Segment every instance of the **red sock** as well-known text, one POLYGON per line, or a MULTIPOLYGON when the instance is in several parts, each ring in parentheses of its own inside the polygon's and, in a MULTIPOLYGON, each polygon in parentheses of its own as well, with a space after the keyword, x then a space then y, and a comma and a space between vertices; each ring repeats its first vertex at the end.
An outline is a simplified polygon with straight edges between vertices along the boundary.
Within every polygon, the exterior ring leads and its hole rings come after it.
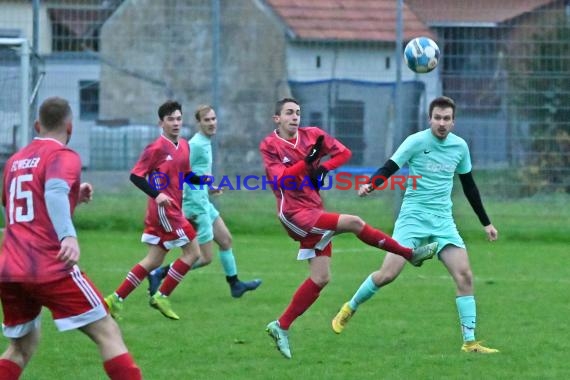
POLYGON ((287 330, 294 321, 296 319, 300 316, 316 301, 320 294, 321 288, 309 278, 301 284, 293 296, 291 302, 278 321, 281 328, 287 330))
POLYGON ((111 380, 142 380, 142 374, 140 368, 136 364, 131 356, 128 352, 117 356, 104 362, 104 368, 111 380))
POLYGON ((376 229, 367 224, 366 223, 362 231, 356 236, 361 240, 367 244, 377 248, 380 248, 387 251, 401 256, 409 260, 412 258, 412 249, 405 247, 401 245, 396 241, 388 235, 379 230, 376 229))
POLYGON ((168 297, 171 293, 182 280, 191 267, 185 263, 181 259, 177 259, 170 267, 167 273, 167 275, 159 289, 160 293, 168 297))
POLYGON ((18 380, 22 372, 22 368, 14 362, 7 359, 0 359, 0 380, 18 380))
POLYGON ((124 300, 134 289, 139 286, 149 273, 146 269, 139 264, 136 264, 131 270, 128 274, 126 278, 116 291, 115 293, 124 300))

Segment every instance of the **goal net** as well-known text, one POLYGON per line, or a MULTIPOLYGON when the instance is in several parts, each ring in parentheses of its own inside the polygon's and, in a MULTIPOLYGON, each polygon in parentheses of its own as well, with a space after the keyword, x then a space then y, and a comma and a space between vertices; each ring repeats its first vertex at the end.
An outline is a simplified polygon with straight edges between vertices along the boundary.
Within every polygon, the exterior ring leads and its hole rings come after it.
POLYGON ((17 149, 27 144, 31 137, 30 112, 30 54, 28 41, 23 38, 0 38, 0 167, 3 167, 5 160, 17 149))

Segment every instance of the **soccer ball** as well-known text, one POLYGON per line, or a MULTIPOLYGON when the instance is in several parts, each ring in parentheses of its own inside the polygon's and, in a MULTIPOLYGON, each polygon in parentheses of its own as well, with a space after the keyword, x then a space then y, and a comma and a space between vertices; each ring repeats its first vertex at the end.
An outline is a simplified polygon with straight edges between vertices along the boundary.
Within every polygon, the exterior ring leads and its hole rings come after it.
POLYGON ((406 46, 404 52, 404 58, 407 65, 411 70, 417 73, 427 73, 435 69, 438 63, 440 55, 440 51, 438 45, 431 39, 427 37, 418 37, 411 40, 406 46))

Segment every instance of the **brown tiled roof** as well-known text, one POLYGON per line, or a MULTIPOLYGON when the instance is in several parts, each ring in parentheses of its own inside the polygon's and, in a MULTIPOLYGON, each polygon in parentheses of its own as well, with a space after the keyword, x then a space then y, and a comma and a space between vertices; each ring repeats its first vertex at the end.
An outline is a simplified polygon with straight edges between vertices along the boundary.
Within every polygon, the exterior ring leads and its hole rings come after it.
POLYGON ((425 22, 430 25, 445 24, 476 23, 490 23, 497 24, 507 21, 543 6, 562 0, 404 0, 407 5, 425 22))
MULTIPOLYGON (((371 41, 396 41, 396 20, 397 2, 393 0, 265 0, 266 4, 272 8, 296 38, 311 40, 371 41)), ((433 37, 434 35, 429 29, 405 4, 403 8, 404 32, 404 40, 408 40, 414 37, 422 35, 433 37)))

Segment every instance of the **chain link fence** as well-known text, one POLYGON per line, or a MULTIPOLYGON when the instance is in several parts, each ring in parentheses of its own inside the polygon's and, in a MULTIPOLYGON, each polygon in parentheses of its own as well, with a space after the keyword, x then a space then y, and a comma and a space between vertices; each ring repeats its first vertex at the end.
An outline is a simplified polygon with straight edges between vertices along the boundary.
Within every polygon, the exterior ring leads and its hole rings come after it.
MULTIPOLYGON (((257 149, 260 140, 272 130, 273 103, 282 96, 294 96, 302 101, 304 125, 316 125, 334 134, 354 151, 351 168, 373 168, 383 163, 407 135, 427 127, 427 103, 441 93, 455 99, 458 105, 456 131, 470 146, 479 184, 485 196, 513 198, 570 192, 570 55, 566 52, 570 36, 570 12, 566 1, 529 0, 502 5, 483 0, 475 6, 464 2, 408 0, 403 7, 403 43, 419 33, 431 36, 439 45, 443 56, 436 71, 418 76, 398 63, 395 1, 353 2, 352 9, 340 8, 336 2, 285 3, 275 0, 65 0, 45 0, 35 9, 32 1, 0 1, 0 37, 23 37, 33 42, 30 20, 37 18, 38 47, 31 45, 42 61, 31 63, 37 74, 30 84, 30 94, 36 93, 38 102, 53 94, 69 98, 74 111, 76 132, 70 145, 80 152, 87 171, 130 169, 144 145, 158 135, 156 109, 165 99, 174 98, 183 104, 188 138, 193 130, 192 110, 199 104, 212 103, 217 109, 220 130, 215 139, 216 173, 231 175, 264 173, 257 149), (396 92, 401 91, 402 105, 396 102, 396 92), (37 71, 44 73, 44 80, 38 81, 37 71)), ((15 81, 20 74, 15 51, 0 46, 0 154, 4 157, 15 148, 16 131, 22 124, 15 81)))
POLYGON ((22 135, 21 124, 25 120, 26 125, 28 122, 29 108, 27 100, 28 94, 26 90, 29 86, 29 70, 28 70, 30 58, 24 54, 28 49, 25 39, 19 38, 0 38, 0 163, 5 161, 17 148, 23 144, 26 137, 22 135))

